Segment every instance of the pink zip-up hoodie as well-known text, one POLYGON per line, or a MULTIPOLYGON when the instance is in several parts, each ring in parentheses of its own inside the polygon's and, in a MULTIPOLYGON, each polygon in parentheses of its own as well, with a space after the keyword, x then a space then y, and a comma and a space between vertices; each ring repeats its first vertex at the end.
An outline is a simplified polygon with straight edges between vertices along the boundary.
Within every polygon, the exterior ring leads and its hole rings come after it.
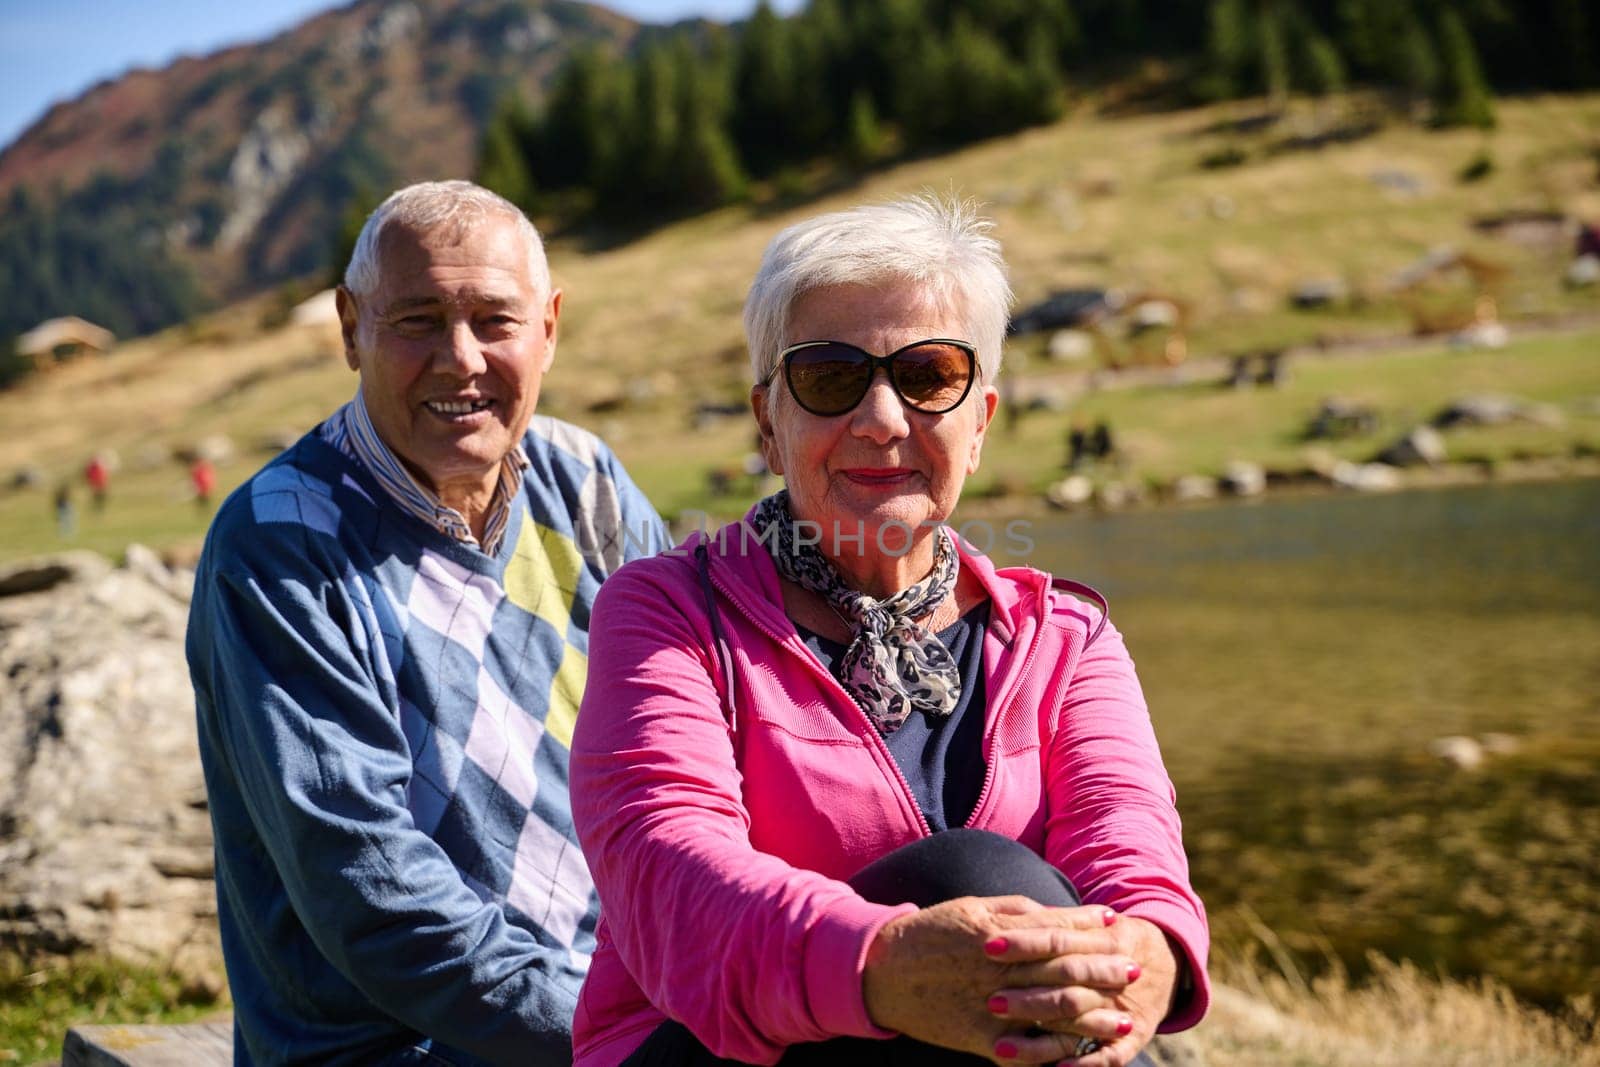
MULTIPOLYGON (((606 581, 593 608, 587 687, 572 742, 571 787, 575 824, 602 903, 596 952, 577 1007, 573 1038, 578 1067, 618 1064, 667 1017, 683 1022, 714 1054, 754 1064, 773 1064, 788 1045, 840 1036, 892 1036, 869 1021, 861 992, 865 951, 882 925, 914 907, 869 904, 842 882, 867 863, 930 832, 903 778, 868 718, 804 644, 784 612, 776 567, 748 525, 734 524, 708 538, 698 534, 664 555, 629 563, 606 581)), ((1181 1030, 1197 1023, 1209 1005, 1208 930, 1203 905, 1190 888, 1177 811, 1133 665, 1119 635, 1098 611, 1053 588, 1050 576, 1027 568, 1000 569, 963 547, 961 563, 981 580, 992 601, 983 654, 988 702, 983 745, 988 777, 968 824, 1023 842, 1067 875, 1086 904, 1101 904, 1157 924, 1183 947, 1194 988, 1161 1030, 1181 1030)))

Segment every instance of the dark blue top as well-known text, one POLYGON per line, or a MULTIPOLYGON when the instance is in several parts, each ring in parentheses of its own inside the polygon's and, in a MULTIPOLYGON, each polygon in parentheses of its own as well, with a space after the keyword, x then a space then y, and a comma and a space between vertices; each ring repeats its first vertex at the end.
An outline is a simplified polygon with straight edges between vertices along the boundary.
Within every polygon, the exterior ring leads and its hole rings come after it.
MULTIPOLYGON (((963 826, 971 816, 983 788, 986 772, 982 748, 986 701, 982 660, 983 638, 990 615, 987 600, 937 634, 958 665, 963 694, 950 716, 936 719, 922 713, 912 713, 900 728, 884 738, 932 832, 963 826)), ((848 647, 797 626, 801 638, 831 672, 848 647)))

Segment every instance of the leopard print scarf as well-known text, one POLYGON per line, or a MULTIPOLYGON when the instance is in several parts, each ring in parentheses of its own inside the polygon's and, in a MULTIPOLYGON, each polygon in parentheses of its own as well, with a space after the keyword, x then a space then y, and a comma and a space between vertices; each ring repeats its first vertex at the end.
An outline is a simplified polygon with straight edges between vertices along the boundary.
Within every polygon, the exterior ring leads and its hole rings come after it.
POLYGON ((959 562, 949 531, 938 530, 933 569, 926 578, 882 601, 849 587, 816 545, 798 541, 786 489, 760 501, 753 515, 757 532, 773 531, 769 549, 780 575, 823 597, 854 630, 852 641, 835 666, 835 675, 884 736, 896 731, 914 710, 935 717, 946 717, 955 709, 962 691, 959 669, 940 638, 912 620, 939 605, 955 588, 959 562))

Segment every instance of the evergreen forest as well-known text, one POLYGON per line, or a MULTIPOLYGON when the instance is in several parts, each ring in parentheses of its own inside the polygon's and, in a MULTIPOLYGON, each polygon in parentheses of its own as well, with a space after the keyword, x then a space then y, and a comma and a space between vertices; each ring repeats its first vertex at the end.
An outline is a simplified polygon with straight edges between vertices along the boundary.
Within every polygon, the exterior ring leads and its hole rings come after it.
MULTIPOLYGON (((1282 104, 1288 97, 1365 90, 1400 121, 1493 127, 1495 94, 1600 89, 1600 10, 1589 0, 812 0, 797 15, 778 16, 764 2, 745 22, 727 26, 698 20, 641 35, 632 50, 590 48, 570 54, 539 101, 512 96, 486 103, 475 175, 550 226, 590 228, 617 240, 660 222, 747 198, 800 198, 869 168, 1053 121, 1088 94, 1129 107, 1170 107, 1246 97, 1282 104)), ((7 340, 51 314, 79 313, 127 337, 184 320, 215 296, 162 226, 190 164, 174 142, 144 174, 122 178, 103 172, 74 190, 27 188, 8 195, 0 226, 0 384, 19 370, 7 340)), ((325 197, 326 260, 334 260, 383 188, 367 180, 314 189, 309 177, 285 194, 325 197)), ((203 202, 196 247, 207 248, 225 210, 214 197, 203 202)), ((381 158, 360 170, 366 176, 388 173, 381 158)), ((297 263, 308 275, 331 264, 297 263)))
POLYGON ((1582 0, 856 0, 812 0, 800 14, 780 18, 764 2, 747 21, 730 29, 693 23, 624 57, 591 49, 570 57, 538 111, 519 98, 504 101, 485 129, 478 178, 538 215, 636 226, 709 208, 743 198, 753 180, 772 180, 779 192, 808 190, 807 174, 838 173, 999 135, 1059 118, 1077 91, 1137 79, 1157 59, 1167 74, 1149 89, 1151 106, 1176 106, 1257 95, 1279 104, 1292 94, 1323 96, 1355 88, 1376 89, 1397 114, 1440 126, 1494 127, 1494 92, 1578 90, 1600 86, 1600 12, 1582 0))

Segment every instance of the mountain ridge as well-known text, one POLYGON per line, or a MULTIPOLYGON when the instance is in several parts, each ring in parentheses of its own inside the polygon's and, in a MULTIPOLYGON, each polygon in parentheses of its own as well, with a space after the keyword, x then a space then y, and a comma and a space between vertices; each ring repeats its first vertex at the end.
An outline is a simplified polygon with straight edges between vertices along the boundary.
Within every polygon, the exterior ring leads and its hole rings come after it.
POLYGON ((159 69, 138 68, 98 83, 73 100, 57 103, 0 154, 0 192, 12 216, 25 209, 99 217, 125 212, 142 248, 193 272, 205 300, 228 301, 323 267, 340 218, 356 201, 373 198, 406 181, 471 174, 482 128, 500 101, 513 94, 536 102, 568 54, 580 47, 626 50, 654 29, 599 6, 567 0, 354 0, 260 41, 178 59, 159 69))

